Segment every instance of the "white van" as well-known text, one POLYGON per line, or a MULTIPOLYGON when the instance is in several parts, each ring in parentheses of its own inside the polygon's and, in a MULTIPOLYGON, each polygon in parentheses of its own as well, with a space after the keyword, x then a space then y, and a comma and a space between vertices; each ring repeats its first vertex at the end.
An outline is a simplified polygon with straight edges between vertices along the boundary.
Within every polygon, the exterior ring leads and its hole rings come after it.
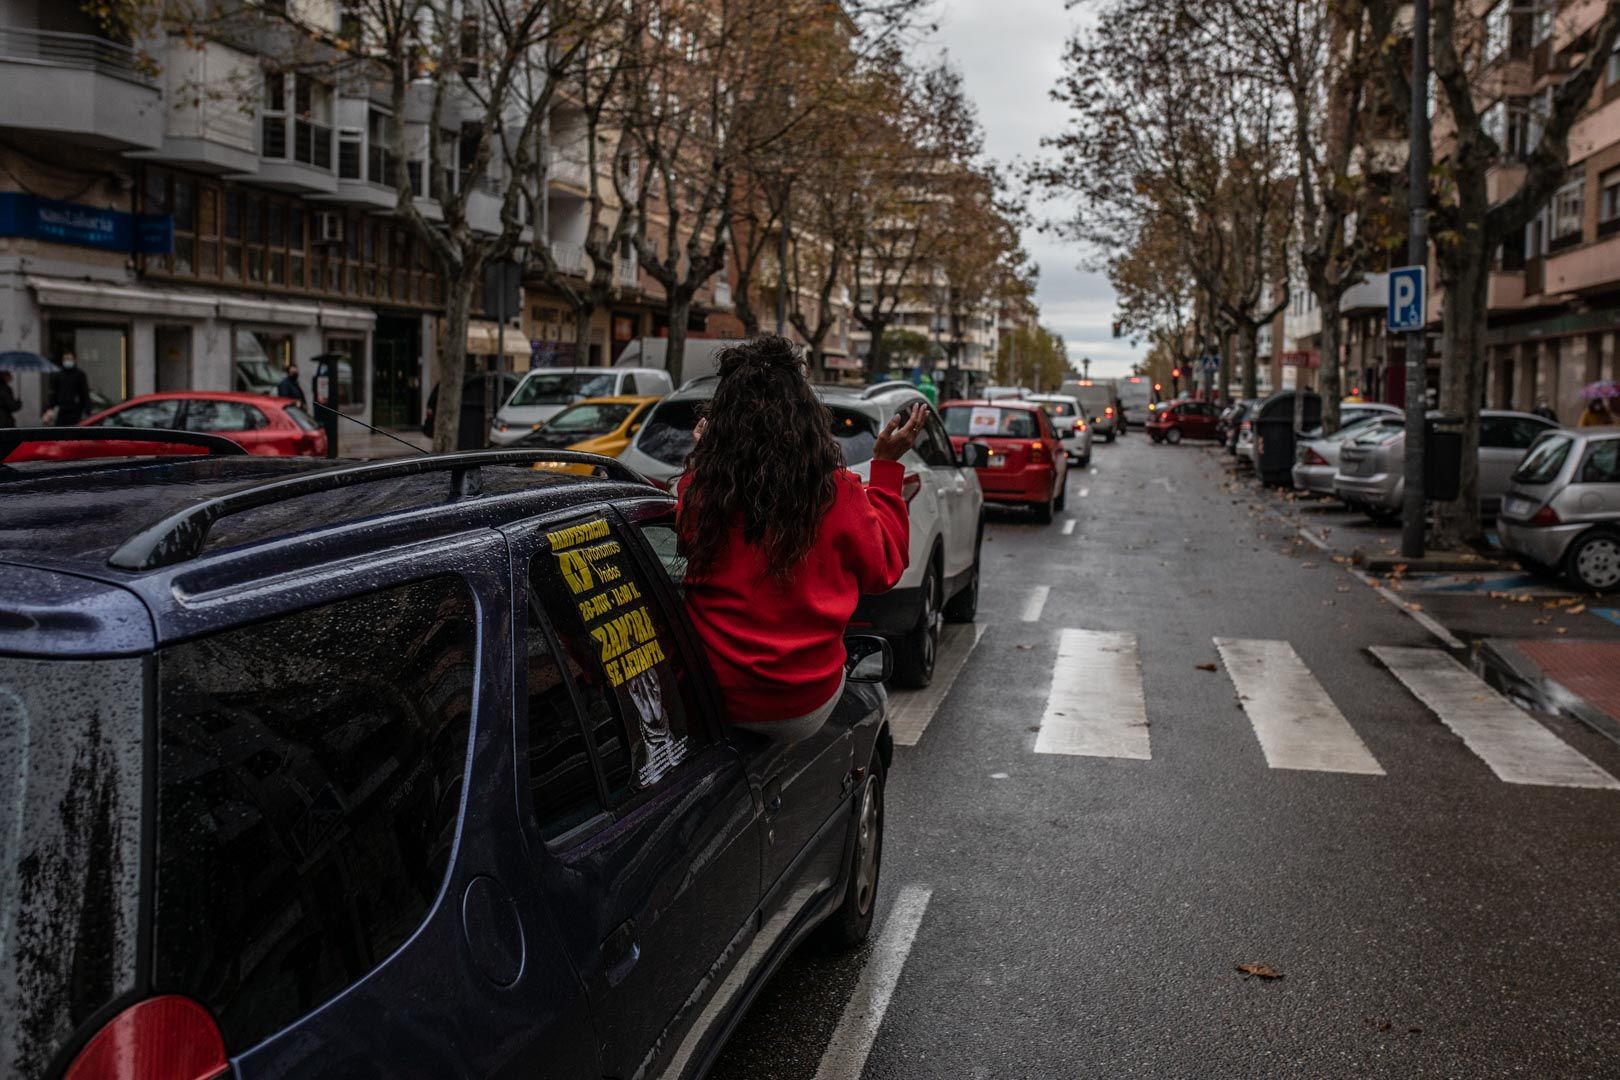
POLYGON ((1128 376, 1117 383, 1118 397, 1122 407, 1122 420, 1127 424, 1140 427, 1145 425, 1149 415, 1148 405, 1153 402, 1153 387, 1152 378, 1145 376, 1128 376))
MULTIPOLYGON (((680 381, 683 386, 696 379, 714 375, 718 369, 718 355, 727 348, 741 344, 741 339, 688 338, 685 343, 680 381)), ((615 363, 615 367, 636 367, 667 370, 667 339, 660 337, 644 337, 630 341, 615 363)))
POLYGON ((514 445, 544 422, 572 403, 588 398, 616 396, 664 396, 673 390, 668 373, 658 368, 634 367, 558 367, 534 369, 528 372, 496 414, 490 430, 490 444, 496 448, 514 445))

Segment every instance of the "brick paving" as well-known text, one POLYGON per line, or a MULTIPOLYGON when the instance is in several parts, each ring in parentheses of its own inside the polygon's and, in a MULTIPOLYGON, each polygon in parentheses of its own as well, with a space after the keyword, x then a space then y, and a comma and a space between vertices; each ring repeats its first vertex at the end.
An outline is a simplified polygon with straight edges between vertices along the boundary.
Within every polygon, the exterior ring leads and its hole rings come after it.
POLYGON ((1515 642, 1517 649, 1527 658, 1541 668, 1545 676, 1613 718, 1620 720, 1620 642, 1581 640, 1532 640, 1515 642))

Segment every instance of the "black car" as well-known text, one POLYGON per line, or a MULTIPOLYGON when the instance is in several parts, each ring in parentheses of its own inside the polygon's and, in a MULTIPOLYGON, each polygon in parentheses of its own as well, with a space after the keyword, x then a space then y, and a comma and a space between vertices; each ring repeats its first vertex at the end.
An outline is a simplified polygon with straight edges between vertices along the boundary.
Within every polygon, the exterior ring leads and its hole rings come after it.
POLYGON ((851 639, 851 683, 829 723, 812 738, 784 746, 731 726, 683 606, 670 497, 609 459, 550 451, 473 452, 358 465, 249 457, 216 439, 218 455, 0 466, 0 806, 0 1076, 101 1078, 145 1052, 152 1077, 697 1077, 777 964, 813 930, 847 946, 868 935, 881 863, 884 780, 893 753, 879 685, 891 658, 879 639, 851 639), (540 460, 593 464, 592 477, 531 468, 540 460))

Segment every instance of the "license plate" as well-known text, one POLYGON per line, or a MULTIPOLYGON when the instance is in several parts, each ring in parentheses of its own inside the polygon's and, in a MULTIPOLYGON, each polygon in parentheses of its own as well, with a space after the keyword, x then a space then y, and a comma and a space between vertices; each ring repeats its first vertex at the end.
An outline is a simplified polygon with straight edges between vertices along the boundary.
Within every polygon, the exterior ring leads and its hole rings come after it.
POLYGON ((1004 456, 993 456, 988 459, 988 467, 993 468, 1005 468, 1007 463, 1007 458, 1004 456))
POLYGON ((1501 514, 1512 516, 1523 516, 1529 509, 1529 505, 1525 500, 1514 497, 1504 499, 1501 509, 1501 514))

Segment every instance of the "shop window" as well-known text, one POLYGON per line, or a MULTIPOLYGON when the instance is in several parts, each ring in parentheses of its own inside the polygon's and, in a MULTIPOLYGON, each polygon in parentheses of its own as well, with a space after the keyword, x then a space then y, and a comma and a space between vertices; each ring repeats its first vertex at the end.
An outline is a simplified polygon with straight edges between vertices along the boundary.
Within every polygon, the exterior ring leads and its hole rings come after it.
POLYGON ((292 358, 292 339, 288 335, 238 328, 234 336, 234 360, 233 389, 239 392, 273 394, 292 358))
POLYGON ((365 368, 365 343, 363 338, 353 337, 327 337, 325 344, 325 353, 339 357, 336 364, 337 390, 339 406, 346 409, 358 409, 364 404, 365 368))
POLYGON ((49 326, 49 341, 50 359, 58 361, 68 353, 73 353, 77 366, 86 374, 92 395, 93 409, 129 398, 129 333, 127 325, 95 323, 51 319, 49 326))

